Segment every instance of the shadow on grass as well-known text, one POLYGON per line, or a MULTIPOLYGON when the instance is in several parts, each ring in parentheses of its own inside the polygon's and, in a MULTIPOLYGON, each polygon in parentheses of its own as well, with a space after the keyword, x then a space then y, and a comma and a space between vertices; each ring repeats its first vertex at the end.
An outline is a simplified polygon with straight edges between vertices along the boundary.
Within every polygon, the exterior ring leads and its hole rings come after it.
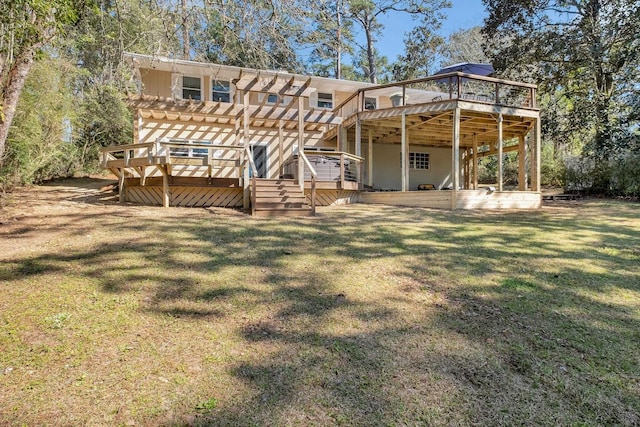
MULTIPOLYGON (((160 219, 132 215, 131 221, 115 220, 110 212, 67 218, 80 224, 68 232, 80 236, 94 222, 110 230, 110 238, 90 248, 45 253, 2 262, 0 276, 4 281, 19 276, 42 276, 63 271, 69 263, 81 263, 82 274, 95 280, 106 293, 133 293, 142 288, 148 297, 140 310, 157 315, 205 323, 248 313, 254 317, 231 330, 249 348, 270 348, 258 357, 242 357, 228 366, 228 372, 251 392, 204 413, 195 411, 168 424, 233 425, 299 425, 486 424, 610 424, 631 425, 639 423, 638 313, 624 301, 615 306, 598 298, 622 289, 640 293, 637 266, 640 239, 634 226, 570 212, 559 214, 533 212, 494 214, 380 207, 353 206, 324 212, 320 220, 259 220, 242 216, 204 218, 186 209, 160 219), (374 285, 397 288, 385 299, 360 298, 354 284, 362 283, 365 274, 374 285), (389 265, 384 277, 374 275, 377 263, 389 265)), ((614 212, 622 219, 634 218, 624 207, 614 212)))

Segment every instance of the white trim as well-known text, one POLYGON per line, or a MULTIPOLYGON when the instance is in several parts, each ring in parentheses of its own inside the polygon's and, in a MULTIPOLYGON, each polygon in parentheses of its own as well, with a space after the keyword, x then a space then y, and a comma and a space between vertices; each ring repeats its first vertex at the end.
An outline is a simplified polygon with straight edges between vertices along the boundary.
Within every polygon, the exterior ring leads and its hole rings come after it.
MULTIPOLYGON (((335 95, 335 91, 327 92, 321 92, 318 90, 316 90, 316 100, 315 107, 330 110, 335 106, 335 101, 336 97, 335 95), (319 105, 321 101, 320 97, 321 93, 323 95, 331 95, 331 105, 330 107, 322 106, 319 105)), ((325 100, 322 100, 322 102, 327 102, 326 98, 325 100)))
MULTIPOLYGON (((204 101, 209 98, 204 93, 204 80, 202 75, 197 75, 183 74, 181 75, 180 96, 181 99, 190 99, 184 97, 184 92, 185 88, 184 84, 184 77, 195 79, 200 79, 200 101, 204 101)), ((196 88, 186 88, 188 90, 196 90, 196 88)))
POLYGON ((379 101, 379 96, 365 96, 365 110, 367 110, 366 106, 367 100, 368 99, 373 99, 375 103, 375 108, 372 109, 376 109, 380 108, 380 103, 379 105, 380 99, 379 101))
MULTIPOLYGON (((229 87, 229 92, 228 90, 229 98, 229 103, 233 103, 235 94, 235 86, 232 82, 232 79, 213 76, 206 76, 209 77, 209 92, 207 100, 215 101, 213 96, 214 88, 214 81, 223 82, 227 82, 229 87)), ((217 92, 224 93, 219 91, 217 92)))
MULTIPOLYGON (((269 178, 270 162, 271 164, 270 153, 270 146, 269 142, 261 141, 257 142, 250 142, 250 146, 252 147, 251 151, 253 156, 253 147, 258 146, 263 147, 265 147, 265 178, 269 178)), ((254 163, 255 161, 255 156, 254 158, 254 163)))

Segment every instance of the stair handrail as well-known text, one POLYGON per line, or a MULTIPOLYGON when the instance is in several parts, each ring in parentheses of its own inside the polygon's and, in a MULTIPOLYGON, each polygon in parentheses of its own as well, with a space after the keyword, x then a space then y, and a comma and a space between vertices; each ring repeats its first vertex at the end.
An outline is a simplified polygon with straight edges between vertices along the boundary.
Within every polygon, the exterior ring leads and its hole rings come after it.
POLYGON ((251 205, 252 215, 255 215, 256 205, 256 195, 257 181, 256 181, 258 173, 257 168, 254 161, 252 153, 249 146, 245 146, 245 152, 247 156, 249 165, 251 172, 251 205))
MULTIPOLYGON (((311 205, 312 215, 315 215, 316 209, 316 184, 317 172, 313 166, 310 162, 304 151, 300 150, 299 153, 299 157, 303 159, 304 164, 306 165, 310 172, 311 178, 311 205)), ((304 175, 300 179, 304 180, 304 175)))

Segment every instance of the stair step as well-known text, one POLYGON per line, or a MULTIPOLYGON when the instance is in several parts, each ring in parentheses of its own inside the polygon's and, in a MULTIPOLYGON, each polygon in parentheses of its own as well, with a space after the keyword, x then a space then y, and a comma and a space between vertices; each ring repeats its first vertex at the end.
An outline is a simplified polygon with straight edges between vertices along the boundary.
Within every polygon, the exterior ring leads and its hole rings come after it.
POLYGON ((273 186, 278 186, 295 187, 299 186, 292 180, 257 180, 256 182, 256 186, 258 187, 273 186))
POLYGON ((303 195, 295 195, 297 194, 291 195, 292 194, 274 195, 262 194, 258 193, 256 197, 256 201, 260 202, 261 201, 297 201, 302 202, 306 201, 306 197, 303 195))
POLYGON ((258 190, 256 193, 256 198, 264 197, 275 198, 273 197, 284 198, 288 197, 292 198, 299 197, 305 197, 301 192, 289 192, 281 190, 271 191, 262 191, 258 190))
POLYGON ((312 211, 303 192, 293 179, 260 179, 256 181, 255 206, 254 215, 264 217, 287 216, 312 216, 312 211))
POLYGON ((275 202, 256 202, 256 209, 274 209, 279 208, 277 209, 294 208, 308 208, 308 205, 304 202, 282 202, 279 201, 275 202))
POLYGON ((255 208, 255 216, 264 217, 280 217, 284 216, 289 217, 295 217, 312 216, 311 208, 283 208, 285 209, 275 208, 273 209, 269 208, 265 209, 261 208, 255 208))

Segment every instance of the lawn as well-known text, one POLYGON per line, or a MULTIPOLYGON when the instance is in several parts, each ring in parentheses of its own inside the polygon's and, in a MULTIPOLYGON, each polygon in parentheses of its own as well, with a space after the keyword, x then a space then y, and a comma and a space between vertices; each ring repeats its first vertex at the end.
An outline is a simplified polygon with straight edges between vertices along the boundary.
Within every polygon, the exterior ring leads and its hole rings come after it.
POLYGON ((5 195, 0 204, 0 425, 233 425, 375 426, 408 425, 639 425, 640 417, 640 204, 597 200, 556 203, 539 211, 475 212, 360 205, 321 208, 316 218, 256 219, 234 211, 218 209, 168 208, 117 205, 101 180, 69 180, 5 195))

